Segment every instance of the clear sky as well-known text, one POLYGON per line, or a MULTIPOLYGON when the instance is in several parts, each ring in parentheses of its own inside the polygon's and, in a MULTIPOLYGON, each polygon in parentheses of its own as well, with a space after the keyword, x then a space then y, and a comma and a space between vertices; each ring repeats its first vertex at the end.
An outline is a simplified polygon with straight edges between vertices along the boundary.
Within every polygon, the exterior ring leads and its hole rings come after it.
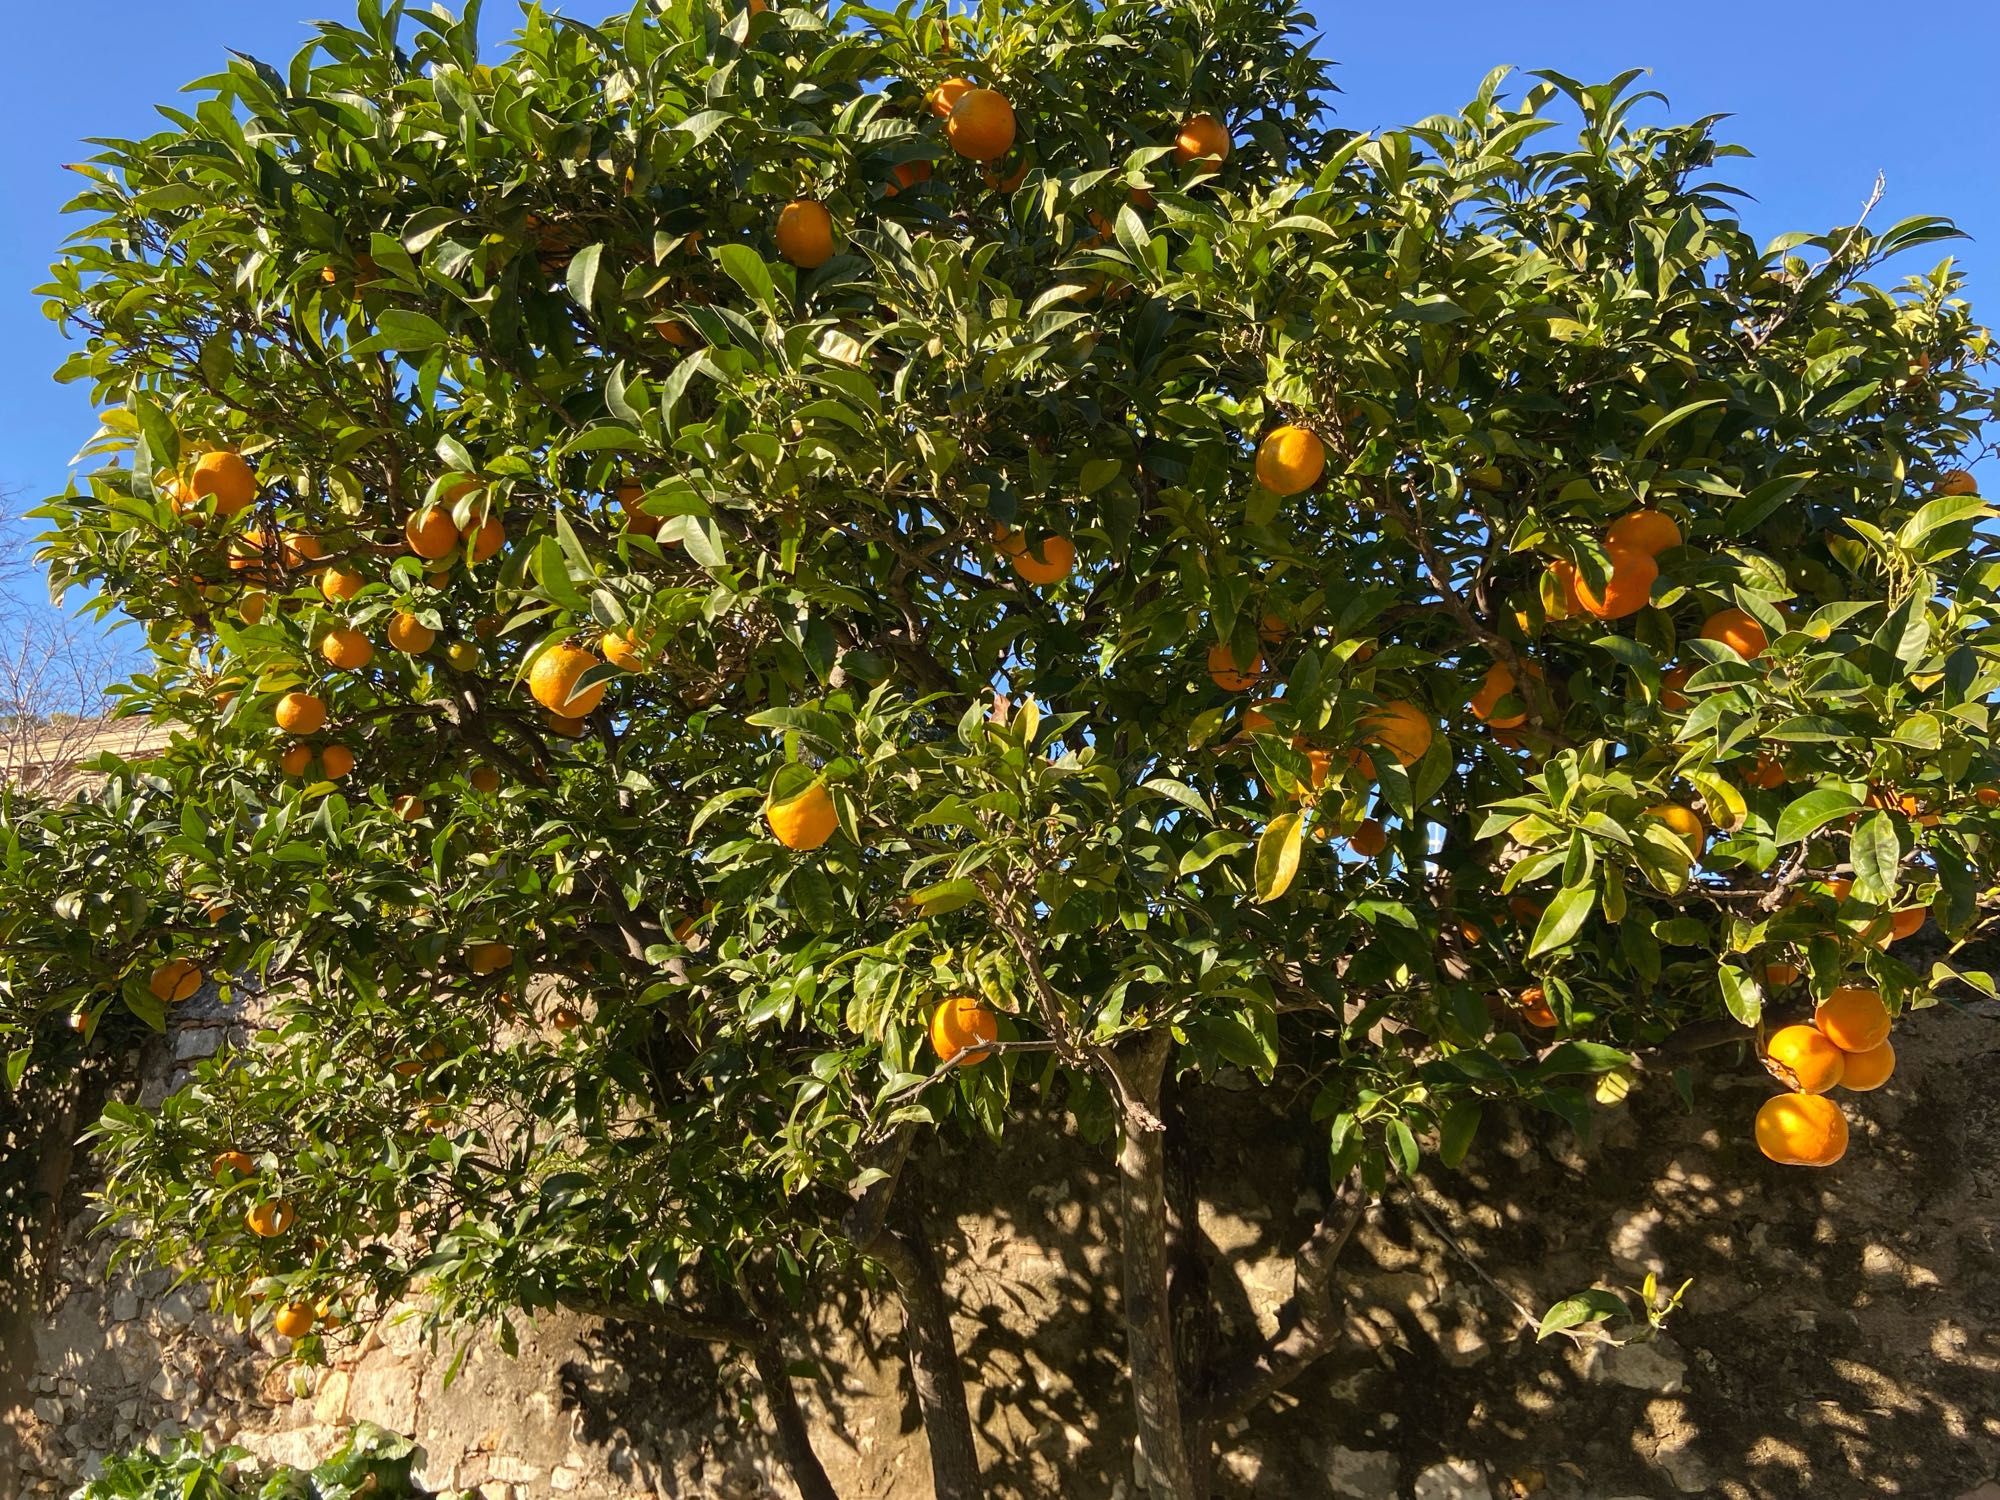
MULTIPOLYGON (((1338 119, 1354 129, 1404 124, 1463 103, 1494 64, 1552 68, 1591 82, 1644 66, 1678 118, 1728 111, 1725 134, 1755 150, 1755 159, 1725 161, 1721 174, 1756 195, 1745 214, 1759 235, 1850 223, 1880 170, 1888 188, 1875 222, 1931 211, 1954 217, 1974 238, 1950 248, 1972 272, 1974 297, 1989 321, 2000 322, 2000 147, 1985 100, 1985 69, 2000 57, 2000 4, 1978 0, 1947 7, 1887 7, 1878 0, 1827 0, 1805 7, 1750 0, 1684 0, 1671 7, 1619 5, 1600 0, 1428 0, 1360 5, 1321 0, 1322 51, 1339 62, 1338 119)), ((70 459, 95 426, 84 392, 49 379, 68 348, 33 297, 66 229, 57 210, 79 183, 62 165, 90 154, 82 138, 149 132, 155 103, 172 101, 182 83, 218 68, 230 47, 282 62, 304 41, 309 18, 350 14, 350 0, 59 0, 16 5, 0 76, 0 351, 0 490, 20 509, 61 488, 70 459), (49 61, 75 55, 81 42, 92 59, 85 74, 49 61)), ((592 20, 620 7, 616 0, 572 0, 559 7, 592 20)), ((487 20, 496 39, 512 28, 512 9, 490 0, 487 20)))

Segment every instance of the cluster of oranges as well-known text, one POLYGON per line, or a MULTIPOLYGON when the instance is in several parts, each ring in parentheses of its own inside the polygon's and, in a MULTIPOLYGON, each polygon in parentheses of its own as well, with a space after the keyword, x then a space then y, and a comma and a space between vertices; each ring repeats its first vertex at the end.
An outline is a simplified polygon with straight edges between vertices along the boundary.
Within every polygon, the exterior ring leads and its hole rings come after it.
POLYGON ((1760 1150, 1773 1161, 1791 1165, 1826 1166, 1840 1160, 1848 1145, 1848 1127, 1841 1109, 1827 1094, 1837 1086, 1859 1092, 1880 1088, 1893 1074, 1896 1058, 1889 1036, 1892 1018, 1878 991, 1856 985, 1835 988, 1818 1006, 1812 1023, 1783 1026, 1768 1038, 1764 1054, 1769 1068, 1793 1089, 1765 1101, 1755 1117, 1755 1137, 1760 1150))

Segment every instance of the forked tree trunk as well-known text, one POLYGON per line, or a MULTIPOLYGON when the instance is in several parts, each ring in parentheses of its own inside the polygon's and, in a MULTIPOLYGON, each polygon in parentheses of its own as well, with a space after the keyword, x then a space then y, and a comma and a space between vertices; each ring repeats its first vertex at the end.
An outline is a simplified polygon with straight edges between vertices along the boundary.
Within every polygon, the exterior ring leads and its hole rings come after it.
POLYGON ((752 1345, 752 1355, 774 1424, 779 1456, 803 1500, 840 1500, 813 1448, 803 1410, 798 1402, 789 1370, 775 1335, 766 1335, 752 1345))
POLYGON ((984 1493, 948 1302, 943 1291, 941 1269, 916 1184, 905 1175, 888 1213, 895 1226, 879 1235, 869 1251, 888 1268, 898 1288, 903 1309, 910 1372, 929 1447, 936 1500, 979 1500, 984 1493))
POLYGON ((1134 1399, 1139 1480, 1152 1500, 1205 1500, 1196 1487, 1184 1426, 1168 1280, 1165 1139, 1156 1116, 1171 1038, 1164 1029, 1151 1033, 1112 1060, 1123 1086, 1122 1142, 1119 1154, 1122 1263, 1129 1374, 1134 1399))

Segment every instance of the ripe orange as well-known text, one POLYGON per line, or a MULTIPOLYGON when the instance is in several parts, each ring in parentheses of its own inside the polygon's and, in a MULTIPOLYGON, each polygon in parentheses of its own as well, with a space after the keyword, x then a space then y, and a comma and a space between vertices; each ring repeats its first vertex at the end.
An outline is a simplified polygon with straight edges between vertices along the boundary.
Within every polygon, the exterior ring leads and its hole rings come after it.
POLYGON ((1837 1104, 1822 1095, 1790 1093, 1769 1098, 1758 1110, 1753 1131, 1760 1151, 1772 1161, 1786 1165, 1828 1166, 1842 1158, 1848 1145, 1848 1126, 1837 1104))
POLYGON ((267 605, 267 597, 262 591, 252 591, 244 596, 239 607, 239 616, 245 625, 252 626, 259 624, 264 616, 267 605))
POLYGON ((441 505, 430 505, 413 512, 406 522, 405 537, 410 550, 423 559, 434 561, 448 556, 458 544, 459 533, 448 508, 441 505))
POLYGON ((212 1160, 211 1175, 216 1182, 226 1181, 233 1176, 246 1177, 256 1175, 255 1161, 247 1153, 231 1150, 218 1155, 212 1160))
POLYGON ((971 80, 960 77, 951 77, 937 84, 926 94, 926 104, 931 113, 941 119, 949 119, 960 99, 975 87, 971 80))
POLYGON ((326 549, 319 539, 307 533, 291 532, 284 537, 283 547, 286 566, 295 569, 301 567, 305 561, 321 559, 326 549))
POLYGON ((400 610, 391 620, 386 632, 389 645, 395 650, 414 655, 427 651, 435 642, 436 632, 422 623, 415 614, 400 610))
POLYGON ((1891 1027, 1891 1018, 1878 990, 1857 986, 1843 986, 1834 990, 1816 1009, 1815 1022, 1821 1032, 1838 1047, 1847 1052, 1867 1052, 1887 1041, 1891 1027))
POLYGON ((1889 935, 1881 943, 1885 948, 1889 943, 1910 937, 1923 928, 1928 915, 1928 907, 1914 907, 1896 911, 1891 914, 1889 935))
POLYGON ((1662 677, 1661 706, 1669 712, 1682 712, 1690 706, 1690 701, 1683 690, 1694 671, 1690 666, 1680 666, 1667 671, 1662 677))
POLYGON ((323 773, 328 780, 337 781, 344 779, 353 770, 355 763, 355 754, 348 746, 332 743, 323 749, 320 756, 323 773))
POLYGON ((810 270, 825 264, 832 257, 834 249, 832 220, 827 209, 816 200, 800 199, 787 203, 779 214, 775 231, 776 245, 780 255, 795 266, 810 270))
POLYGON ((591 669, 601 664, 600 659, 591 653, 567 643, 559 643, 539 655, 529 676, 530 690, 536 701, 551 712, 567 717, 581 719, 593 712, 603 698, 606 686, 602 682, 578 692, 576 683, 591 669))
POLYGON ((466 950, 467 964, 474 975, 489 975, 512 967, 513 949, 506 943, 495 941, 487 941, 473 944, 466 950))
POLYGON ((816 850, 828 841, 838 824, 835 805, 824 783, 817 779, 784 802, 767 802, 764 810, 767 823, 773 834, 782 845, 796 851, 816 850))
MULTIPOLYGON (((930 1020, 929 1031, 931 1043, 940 1060, 948 1062, 963 1049, 976 1044, 997 1042, 998 1036, 997 1018, 994 1012, 976 997, 962 995, 947 998, 936 1007, 930 1020)), ((967 1052, 961 1061, 964 1066, 978 1065, 991 1055, 986 1049, 967 1052)))
POLYGON ((1739 608, 1727 608, 1710 615, 1704 622, 1699 633, 1703 638, 1720 642, 1730 647, 1746 660, 1754 660, 1767 649, 1768 639, 1763 626, 1751 615, 1739 608))
POLYGON ((1574 565, 1566 560, 1558 560, 1551 563, 1546 570, 1548 586, 1542 591, 1548 619, 1559 621, 1583 614, 1585 610, 1579 591, 1579 578, 1574 565))
POLYGON ((1798 981, 1801 971, 1796 964, 1784 961, 1765 964, 1762 971, 1762 981, 1767 987, 1776 988, 1788 987, 1798 981))
POLYGON ((583 736, 587 728, 587 722, 584 718, 574 717, 548 712, 543 720, 552 732, 564 738, 577 739, 583 736))
POLYGON ((684 349, 693 349, 701 343, 700 336, 692 326, 677 318, 656 319, 652 325, 654 330, 665 342, 674 347, 684 349))
POLYGON ((1313 748, 1306 751, 1309 770, 1309 784, 1312 789, 1317 790, 1323 787, 1331 774, 1335 761, 1334 752, 1321 748, 1313 748))
POLYGON ((252 503, 257 493, 256 475, 240 454, 230 450, 218 450, 204 453, 194 462, 186 486, 196 500, 213 497, 217 513, 225 518, 236 515, 252 503))
POLYGON ((1526 722, 1527 715, 1524 709, 1495 717, 1495 708, 1502 699, 1515 693, 1518 683, 1511 669, 1504 663, 1496 662, 1490 666, 1479 687, 1470 701, 1470 710, 1476 718, 1496 729, 1517 728, 1526 722))
POLYGON ((1386 749, 1406 768, 1424 757, 1432 742, 1435 729, 1428 716, 1414 704, 1405 700, 1389 700, 1369 711, 1361 721, 1363 741, 1386 749))
POLYGON ((286 1232, 296 1220, 296 1213, 289 1201, 280 1199, 253 1204, 245 1213, 245 1223, 254 1234, 264 1238, 274 1238, 286 1232))
POLYGON ((646 494, 644 485, 628 481, 620 486, 616 493, 616 501, 623 514, 626 528, 645 536, 656 536, 663 525, 663 518, 652 515, 641 508, 646 494))
POLYGON ((412 794, 403 794, 392 800, 391 809, 401 821, 408 822, 418 821, 426 817, 427 809, 425 803, 421 798, 412 794))
POLYGON ((318 581, 321 593, 329 602, 337 603, 349 601, 365 586, 366 578, 359 572, 346 566, 336 565, 321 570, 318 581))
POLYGON ((1024 582, 1036 587, 1053 585, 1066 578, 1073 569, 1075 558, 1074 544, 1065 536, 1050 536, 1035 544, 1027 544, 1017 532, 1016 537, 1023 543, 1009 555, 1012 567, 1024 582))
POLYGON ((642 672, 646 670, 647 664, 646 656, 641 650, 636 632, 628 630, 606 631, 600 638, 600 649, 605 659, 627 671, 642 672))
POLYGON ((1031 167, 1030 161, 1024 155, 1011 170, 1001 172, 991 165, 982 170, 982 180, 989 189, 1004 193, 1013 193, 1025 179, 1031 167))
POLYGON ((1941 477, 1937 492, 1940 496, 1959 496, 1977 494, 1979 490, 1979 484, 1972 474, 1965 470, 1955 469, 1944 473, 1941 477))
POLYGON ((483 563, 500 551, 506 540, 505 527, 497 516, 489 514, 485 518, 470 522, 458 533, 465 546, 467 560, 474 564, 483 563))
POLYGON ((474 791, 489 795, 497 791, 501 783, 500 773, 494 767, 481 765, 473 767, 468 774, 468 781, 474 791))
POLYGON ((1255 475, 1258 483, 1275 494, 1287 497, 1301 493, 1318 483, 1325 469, 1325 448, 1319 437, 1308 429, 1294 424, 1284 424, 1272 429, 1260 440, 1255 457, 1255 475))
POLYGON ((1675 521, 1663 512, 1651 509, 1641 509, 1624 515, 1607 529, 1605 544, 1608 551, 1625 550, 1643 552, 1650 557, 1682 545, 1682 535, 1675 521))
POLYGON ((1560 1019, 1548 1002, 1543 986, 1535 985, 1522 990, 1518 998, 1517 1007, 1524 1018, 1532 1025, 1545 1028, 1553 1028, 1560 1025, 1560 1019))
POLYGON ((286 747, 280 757, 279 764, 282 773, 291 777, 300 777, 306 774, 311 765, 312 755, 311 747, 302 743, 294 743, 286 747))
POLYGON ((1688 846, 1692 859, 1698 861, 1705 850, 1707 831, 1702 819, 1691 808, 1675 803, 1663 803, 1648 809, 1645 815, 1663 822, 1688 846))
POLYGON ((933 165, 929 160, 915 159, 897 164, 892 171, 890 179, 885 189, 887 196, 893 197, 906 190, 931 179, 933 175, 933 165))
POLYGON ((289 1339, 299 1339, 310 1333, 316 1320, 316 1311, 312 1305, 303 1302, 291 1301, 279 1306, 273 1315, 273 1327, 277 1333, 289 1339))
POLYGON ((1210 647, 1207 654, 1208 673, 1215 685, 1225 691, 1234 692, 1248 691, 1255 687, 1261 678, 1263 663, 1261 653, 1254 655, 1248 664, 1239 666, 1228 642, 1218 642, 1210 647))
POLYGON ((1364 858, 1372 859, 1383 853, 1387 846, 1387 831, 1377 819, 1369 818, 1361 821, 1350 835, 1348 841, 1352 849, 1364 858))
POLYGON ((333 667, 344 670, 358 670, 367 666, 373 657, 373 647, 361 631, 348 627, 338 627, 327 632, 320 642, 320 654, 333 667))
POLYGON ((1532 926, 1538 922, 1543 910, 1541 905, 1520 894, 1509 897, 1508 906, 1509 914, 1515 923, 1523 927, 1532 926))
POLYGON ((580 1010, 570 1005, 558 1005, 550 1014, 550 1022, 558 1031, 567 1032, 581 1025, 584 1018, 580 1010))
POLYGON ((1865 1092, 1880 1088, 1893 1075, 1896 1061, 1893 1045, 1885 1040, 1876 1047, 1863 1051, 1844 1054, 1845 1058, 1842 1086, 1852 1091, 1865 1092))
POLYGON ((1841 1083, 1845 1065, 1845 1053, 1812 1025, 1795 1024, 1781 1028, 1767 1039, 1766 1056, 1790 1074, 1797 1088, 1806 1094, 1822 1094, 1841 1083))
POLYGON ((1783 763, 1768 751, 1760 751, 1754 766, 1745 778, 1751 786, 1768 790, 1783 786, 1787 779, 1783 763))
POLYGON ((149 976, 148 989, 155 999, 168 1004, 184 1001, 190 998, 200 989, 204 977, 201 969, 194 962, 184 959, 172 959, 156 967, 149 976))
POLYGON ((1193 116, 1186 120, 1178 131, 1175 143, 1176 159, 1183 166, 1200 161, 1219 167, 1228 157, 1231 147, 1231 137, 1226 127, 1212 115, 1203 113, 1193 116))
POLYGON ((1015 115, 1007 99, 996 90, 981 87, 963 91, 953 106, 946 126, 948 141, 958 154, 974 161, 989 162, 996 160, 1012 148, 1017 132, 1015 115))
POLYGON ((1658 566, 1652 555, 1641 551, 1614 548, 1608 550, 1612 569, 1601 595, 1581 573, 1577 578, 1577 597, 1587 612, 1600 619, 1622 619, 1635 613, 1649 604, 1651 588, 1658 577, 1658 566))
POLYGON ((1978 788, 1975 793, 1975 799, 1980 806, 1989 809, 2000 805, 2000 787, 1987 786, 1978 788))

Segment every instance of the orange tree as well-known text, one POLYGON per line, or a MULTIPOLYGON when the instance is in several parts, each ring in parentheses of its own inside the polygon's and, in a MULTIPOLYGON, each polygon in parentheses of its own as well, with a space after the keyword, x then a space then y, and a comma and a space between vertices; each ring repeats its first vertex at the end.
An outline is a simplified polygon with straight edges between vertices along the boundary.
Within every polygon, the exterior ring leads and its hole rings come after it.
POLYGON ((1596 1104, 1742 1043, 1774 1076, 1764 1110, 1723 1124, 1787 1164, 1837 1161, 1848 1126, 1830 1089, 1888 1076, 1887 1026, 1935 983, 1889 946, 1931 914, 1952 941, 1974 931, 1995 870, 1993 561, 1968 473, 1993 408, 1988 349, 1948 269, 1885 286, 1882 263, 1953 232, 1941 219, 1755 242, 1732 216, 1712 127, 1640 124, 1641 95, 1545 75, 1510 103, 1496 74, 1463 113, 1366 139, 1325 128, 1326 73, 1286 0, 874 10, 652 3, 596 28, 530 11, 510 51, 489 65, 464 21, 371 1, 283 70, 235 60, 153 139, 115 143, 85 168, 84 224, 46 293, 105 412, 98 471, 44 508, 53 578, 142 623, 151 657, 125 704, 179 727, 171 750, 115 775, 97 812, 143 846, 121 860, 10 859, 7 1029, 17 1080, 69 1013, 159 1018, 206 974, 266 995, 266 1030, 150 1112, 114 1108, 101 1123, 112 1210, 304 1348, 415 1285, 441 1323, 562 1305, 645 1319, 752 1351, 799 1488, 829 1494, 790 1391, 783 1339, 814 1278, 880 1268, 900 1295, 939 1494, 978 1494, 978 1454, 909 1152, 1003 1130, 1016 1095, 1042 1089, 1116 1153, 1132 1427, 1149 1493, 1205 1494, 1220 1436, 1334 1345, 1333 1262, 1363 1205, 1432 1154, 1455 1166, 1493 1107, 1545 1109, 1583 1130, 1596 1104), (1311 1114, 1328 1202, 1273 1338, 1236 1349, 1176 1334, 1204 1322, 1186 1213, 1169 1211, 1172 1094, 1221 1079, 1311 1114))

